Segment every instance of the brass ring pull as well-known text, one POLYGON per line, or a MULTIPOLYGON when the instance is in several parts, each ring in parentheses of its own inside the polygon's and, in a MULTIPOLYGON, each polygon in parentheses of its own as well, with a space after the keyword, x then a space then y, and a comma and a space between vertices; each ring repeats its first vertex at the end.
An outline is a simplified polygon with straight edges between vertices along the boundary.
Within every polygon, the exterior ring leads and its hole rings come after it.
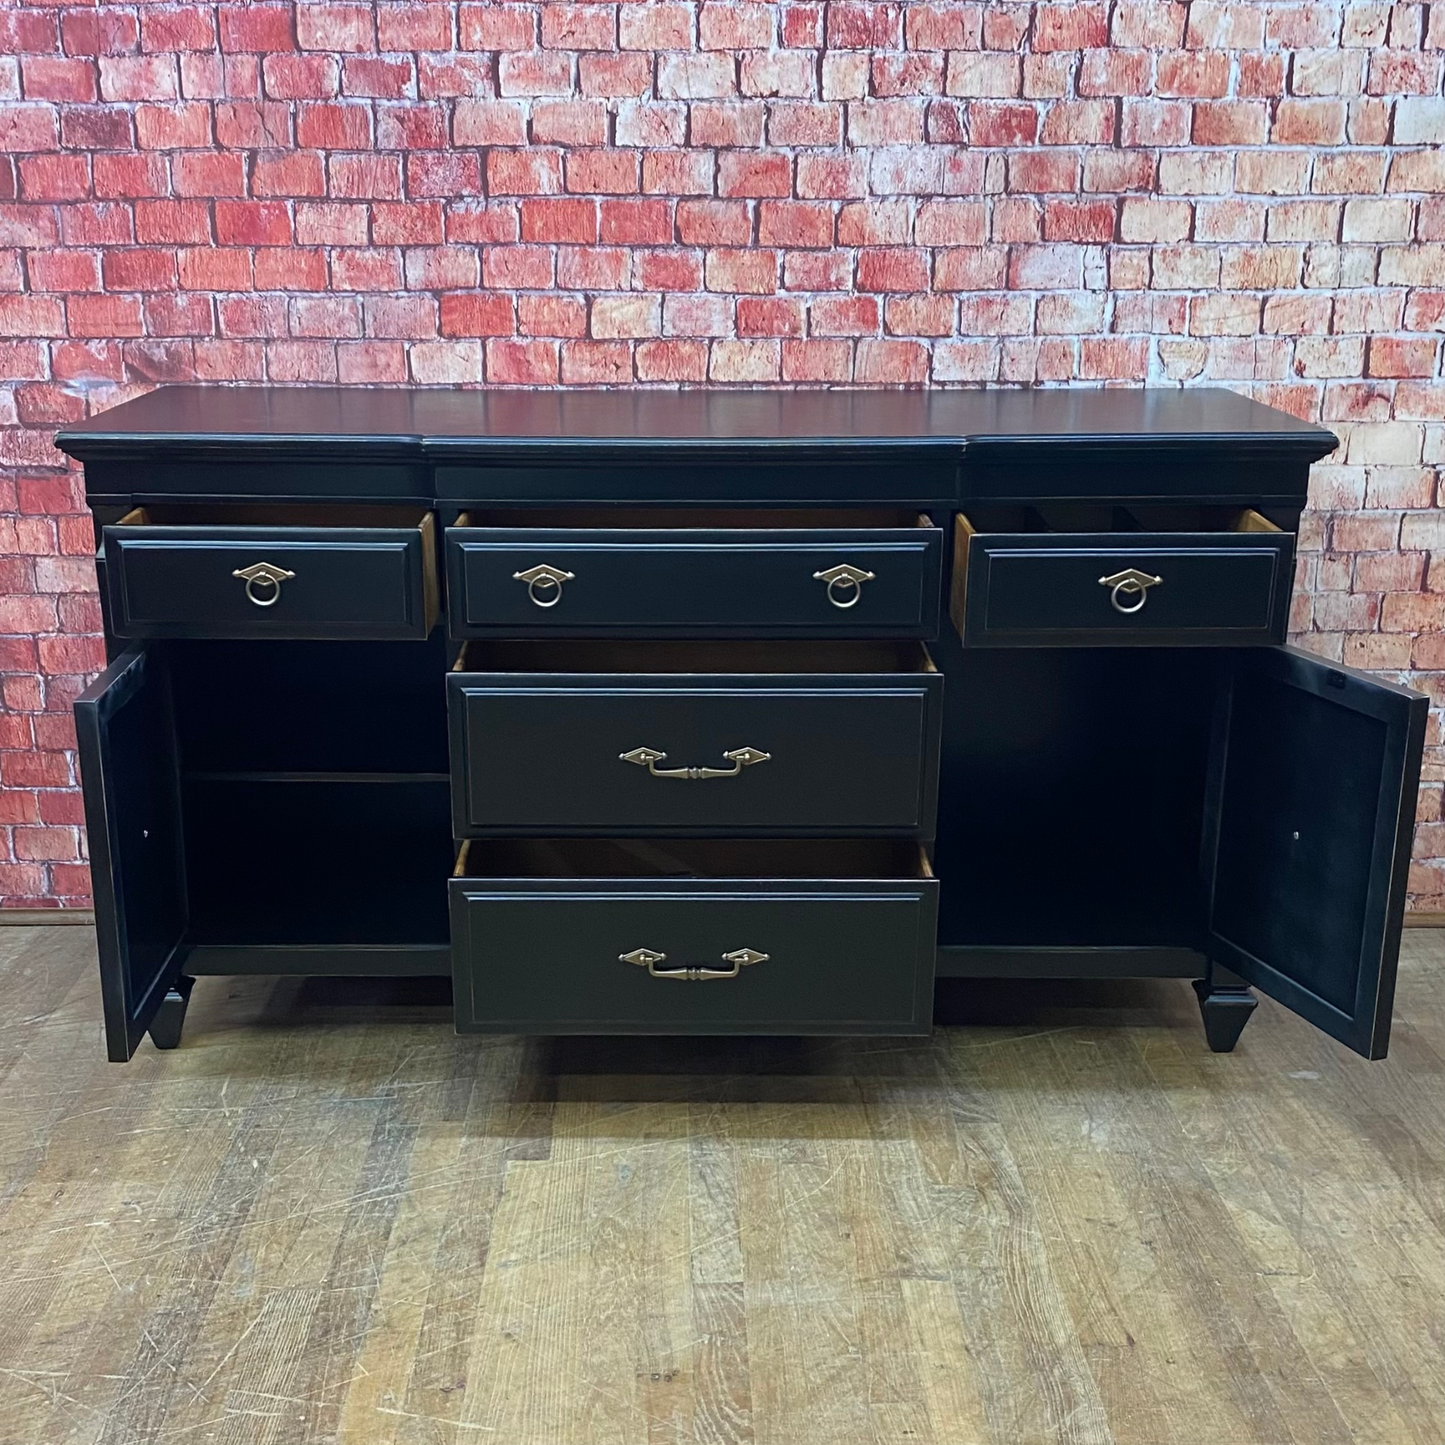
POLYGON ((1132 568, 1099 579, 1100 585, 1111 589, 1109 599, 1115 611, 1125 615, 1135 614, 1142 610, 1148 599, 1148 588, 1162 584, 1162 578, 1132 568), (1122 599, 1126 597, 1138 597, 1128 606, 1122 599))
POLYGON ((536 606, 543 608, 555 607, 561 599, 563 583, 575 579, 575 574, 544 564, 540 564, 524 571, 514 572, 513 579, 526 583, 529 597, 536 606))
POLYGON ((825 582, 827 599, 837 608, 845 610, 856 605, 861 595, 861 586, 863 582, 875 580, 875 573, 846 564, 841 564, 832 568, 813 573, 814 579, 825 582))
POLYGON ((245 595, 257 607, 270 607, 280 599, 282 583, 294 578, 296 573, 263 562, 233 571, 232 576, 245 582, 245 595))
POLYGON ((653 777, 693 780, 736 777, 746 767, 770 760, 771 754, 748 747, 728 750, 722 756, 734 765, 727 769, 704 767, 682 767, 659 769, 656 764, 666 759, 667 753, 644 746, 619 755, 620 760, 646 767, 653 777))
POLYGON ((645 968, 652 978, 688 981, 707 981, 737 978, 743 967, 769 960, 770 955, 747 948, 724 953, 721 958, 732 966, 726 970, 693 965, 670 969, 661 969, 657 966, 666 961, 667 954, 646 948, 639 948, 619 956, 619 961, 645 968))

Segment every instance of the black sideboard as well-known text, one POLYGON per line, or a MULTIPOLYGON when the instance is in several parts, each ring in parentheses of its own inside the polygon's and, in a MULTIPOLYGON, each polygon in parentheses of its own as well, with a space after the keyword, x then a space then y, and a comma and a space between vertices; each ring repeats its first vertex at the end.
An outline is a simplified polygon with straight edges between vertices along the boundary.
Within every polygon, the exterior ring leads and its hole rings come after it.
POLYGON ((57 444, 85 465, 111 665, 76 703, 109 1056, 127 1060, 145 1035, 174 1048, 194 977, 207 974, 452 975, 458 1029, 539 1033, 913 1034, 930 1029, 938 979, 1145 976, 1194 979, 1211 1048, 1232 1049, 1261 989, 1363 1055, 1387 1049, 1426 699, 1284 645, 1297 529, 1311 463, 1334 448, 1332 434, 1225 391, 563 392, 166 387, 62 432, 57 444))

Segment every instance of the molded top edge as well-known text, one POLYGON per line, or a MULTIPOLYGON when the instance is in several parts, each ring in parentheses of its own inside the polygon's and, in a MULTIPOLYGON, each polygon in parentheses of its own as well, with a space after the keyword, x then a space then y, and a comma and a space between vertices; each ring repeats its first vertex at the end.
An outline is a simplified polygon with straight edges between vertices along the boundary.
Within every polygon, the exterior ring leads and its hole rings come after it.
POLYGON ((289 454, 326 452, 417 460, 552 459, 571 451, 713 455, 774 449, 785 454, 920 451, 955 460, 968 451, 1063 445, 1079 447, 1216 445, 1316 459, 1334 449, 1337 438, 1325 429, 1225 389, 1003 389, 938 391, 630 390, 467 390, 423 388, 164 386, 57 433, 56 446, 79 459, 246 449, 289 454))

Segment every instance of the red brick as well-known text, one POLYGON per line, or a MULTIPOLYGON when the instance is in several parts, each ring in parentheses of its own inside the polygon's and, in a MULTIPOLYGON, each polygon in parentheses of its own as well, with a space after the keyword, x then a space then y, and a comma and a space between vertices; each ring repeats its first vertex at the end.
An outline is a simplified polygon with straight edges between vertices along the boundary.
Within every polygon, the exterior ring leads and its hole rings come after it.
POLYGON ((704 342, 692 340, 657 339, 643 341, 638 344, 635 355, 635 363, 638 379, 644 381, 701 382, 706 377, 707 347, 704 342))
POLYGON ((1034 22, 1033 45, 1039 51, 1097 49, 1108 45, 1108 25, 1107 6, 1099 3, 1038 4, 1034 22))
POLYGON ((679 248, 669 247, 659 249, 634 251, 633 255, 635 263, 635 284, 641 289, 663 292, 696 292, 704 285, 703 258, 700 252, 679 248))
POLYGON ((862 292, 897 292, 920 291, 927 289, 929 281, 929 260, 926 251, 907 249, 878 249, 861 251, 857 263, 857 287, 862 292))
POLYGON ((751 294, 771 294, 777 290, 778 260, 776 252, 768 250, 719 250, 710 250, 705 257, 705 277, 707 290, 751 294))
POLYGON ((501 4, 461 4, 458 17, 460 46, 462 50, 511 51, 531 49, 536 40, 535 12, 529 7, 501 4))
POLYGON ((596 101, 573 100, 569 101, 539 101, 532 106, 532 138, 535 143, 574 146, 600 146, 606 142, 607 118, 605 107, 596 101))
POLYGON ((620 46, 625 50, 688 50, 692 42, 692 13, 688 5, 670 3, 622 3, 618 9, 620 46))
POLYGON ((570 237, 565 239, 582 240, 600 239, 607 244, 666 245, 673 240, 673 203, 665 199, 604 200, 600 207, 600 234, 570 237))
POLYGON ((785 197, 791 193, 792 183, 791 161, 787 155, 753 155, 733 151, 718 158, 718 193, 726 197, 785 197))
POLYGON ((362 52, 373 49, 375 44, 373 6, 369 4, 347 4, 323 3, 319 0, 306 0, 296 7, 295 20, 297 41, 300 49, 330 52, 362 52))
POLYGON ((969 134, 973 145, 992 147, 1034 144, 1038 131, 1038 116, 1034 106, 1023 104, 1000 104, 985 102, 971 102, 968 108, 969 134))
POLYGON ((465 100, 457 101, 453 121, 453 138, 456 144, 473 146, 520 145, 525 143, 525 112, 520 104, 511 101, 465 100))
POLYGON ((1196 145, 1236 146, 1262 144, 1266 138, 1268 123, 1267 109, 1262 102, 1246 101, 1201 102, 1195 106, 1192 137, 1196 145))
POLYGON ((543 47, 565 50, 612 50, 616 48, 615 7, 605 4, 545 3, 541 9, 541 42, 543 47))
POLYGON ((549 243, 564 242, 590 243, 598 240, 598 224, 597 203, 589 199, 552 199, 523 201, 521 205, 521 238, 525 241, 549 243))
POLYGON ((677 204, 677 224, 679 237, 685 244, 707 246, 745 246, 751 238, 751 222, 747 203, 743 201, 684 200, 677 204))
POLYGON ((737 303, 737 328, 739 337, 778 336, 802 336, 804 327, 804 304, 801 299, 790 297, 743 297, 737 303))
POLYGON ((254 4, 244 0, 243 3, 221 4, 218 9, 220 43, 223 50, 229 52, 254 52, 289 51, 295 48, 292 26, 293 7, 289 4, 269 3, 254 4))
POLYGON ((488 152, 486 165, 488 191, 495 195, 513 194, 528 195, 555 194, 561 190, 561 154, 554 150, 529 150, 525 151, 494 149, 488 152))
POLYGON ((1431 377, 1437 374, 1440 348, 1440 342, 1432 338, 1396 338, 1373 336, 1369 339, 1367 372, 1372 377, 1431 377))
POLYGON ((568 192, 611 195, 637 192, 640 181, 640 159, 634 152, 614 150, 572 152, 564 157, 566 185, 568 192))
POLYGON ((485 351, 486 380, 495 384, 526 385, 554 385, 559 378, 559 360, 558 345, 555 341, 533 340, 508 341, 502 340, 488 340, 485 351))
POLYGON ((826 44, 836 49, 900 49, 903 43, 903 4, 850 3, 846 0, 837 0, 826 8, 826 44))
POLYGON ((585 335, 587 326, 587 308, 583 301, 574 297, 554 295, 523 295, 518 298, 518 332, 529 336, 580 337, 585 335))
POLYGON ((215 203, 216 241, 222 245, 288 245, 292 240, 291 219, 285 203, 280 201, 242 201, 220 200, 215 203))
POLYGON ((440 330, 442 335, 450 337, 499 337, 512 336, 515 330, 511 299, 505 295, 449 294, 440 297, 440 330))
POLYGON ((763 201, 758 208, 759 225, 758 238, 762 245, 786 247, 827 247, 833 243, 833 213, 831 207, 822 203, 802 201, 763 201))

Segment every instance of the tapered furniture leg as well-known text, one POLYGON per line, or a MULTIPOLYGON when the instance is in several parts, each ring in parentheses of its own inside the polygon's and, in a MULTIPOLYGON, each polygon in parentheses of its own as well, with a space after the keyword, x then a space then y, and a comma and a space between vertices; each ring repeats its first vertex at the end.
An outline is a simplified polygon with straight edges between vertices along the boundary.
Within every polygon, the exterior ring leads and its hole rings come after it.
POLYGON ((1214 966, 1208 978, 1195 980, 1193 985, 1198 997, 1208 1045, 1211 1051, 1218 1053, 1232 1052, 1245 1026, 1258 1004, 1257 998, 1245 981, 1227 970, 1214 966))
POLYGON ((157 1048, 165 1051, 179 1047, 185 1015, 195 980, 191 976, 179 975, 169 988, 148 1030, 150 1037, 157 1048))

